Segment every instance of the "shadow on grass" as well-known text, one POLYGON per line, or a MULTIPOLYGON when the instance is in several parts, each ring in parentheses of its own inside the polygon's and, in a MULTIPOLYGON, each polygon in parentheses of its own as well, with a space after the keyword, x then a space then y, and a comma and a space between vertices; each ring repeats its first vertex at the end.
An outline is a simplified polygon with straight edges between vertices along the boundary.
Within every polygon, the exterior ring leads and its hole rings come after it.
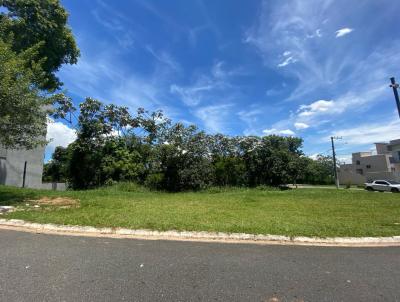
POLYGON ((37 198, 37 194, 33 193, 35 192, 19 191, 18 189, 16 190, 0 190, 0 206, 10 206, 17 205, 24 202, 24 201, 37 198))

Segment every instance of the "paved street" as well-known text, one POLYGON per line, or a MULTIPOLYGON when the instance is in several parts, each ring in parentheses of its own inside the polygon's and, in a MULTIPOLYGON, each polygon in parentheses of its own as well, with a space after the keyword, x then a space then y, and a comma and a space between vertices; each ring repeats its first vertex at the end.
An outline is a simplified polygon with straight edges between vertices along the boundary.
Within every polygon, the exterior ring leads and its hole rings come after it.
POLYGON ((400 301, 400 248, 352 248, 276 246, 158 241, 58 236, 0 230, 0 301, 400 301))

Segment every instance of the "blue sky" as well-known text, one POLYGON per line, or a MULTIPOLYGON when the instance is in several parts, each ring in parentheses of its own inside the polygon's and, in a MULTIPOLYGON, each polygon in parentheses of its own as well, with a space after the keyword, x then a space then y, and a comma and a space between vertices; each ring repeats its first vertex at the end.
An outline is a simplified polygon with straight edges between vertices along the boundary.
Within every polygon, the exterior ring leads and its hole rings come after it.
MULTIPOLYGON (((193 123, 210 133, 220 132, 230 135, 264 135, 268 134, 295 135, 304 138, 304 152, 310 156, 319 153, 330 154, 330 135, 344 136, 337 146, 339 157, 347 161, 352 151, 370 150, 373 142, 400 138, 400 125, 392 92, 389 86, 389 77, 396 76, 400 79, 400 34, 397 29, 400 12, 400 2, 332 0, 312 1, 286 1, 192 0, 151 1, 61 0, 70 14, 69 21, 82 55, 77 65, 62 67, 58 75, 64 83, 64 87, 77 103, 90 96, 105 102, 128 106, 134 111, 138 106, 151 110, 161 109, 176 122, 193 123)), ((49 125, 49 136, 55 139, 47 148, 46 159, 57 144, 65 145, 74 138, 73 131, 58 122, 49 125)))

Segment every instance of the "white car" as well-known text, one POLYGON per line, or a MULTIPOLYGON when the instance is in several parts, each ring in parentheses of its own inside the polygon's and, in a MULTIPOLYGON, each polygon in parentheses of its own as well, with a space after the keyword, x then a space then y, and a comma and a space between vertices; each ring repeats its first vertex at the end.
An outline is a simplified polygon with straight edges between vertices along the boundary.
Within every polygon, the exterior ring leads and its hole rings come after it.
POLYGON ((399 193, 400 191, 400 183, 395 181, 389 180, 373 180, 375 181, 369 183, 365 183, 365 189, 371 191, 379 191, 384 192, 386 191, 395 193, 399 193))

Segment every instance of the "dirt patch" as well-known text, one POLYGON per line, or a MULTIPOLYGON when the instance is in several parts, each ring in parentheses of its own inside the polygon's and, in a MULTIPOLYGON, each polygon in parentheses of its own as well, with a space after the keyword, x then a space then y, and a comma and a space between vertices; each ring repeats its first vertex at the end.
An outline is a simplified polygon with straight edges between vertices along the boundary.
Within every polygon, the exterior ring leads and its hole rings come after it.
POLYGON ((79 206, 79 202, 78 200, 66 197, 55 197, 57 198, 42 197, 42 198, 35 200, 28 200, 31 202, 38 205, 49 206, 56 206, 65 208, 70 207, 77 207, 79 206))

